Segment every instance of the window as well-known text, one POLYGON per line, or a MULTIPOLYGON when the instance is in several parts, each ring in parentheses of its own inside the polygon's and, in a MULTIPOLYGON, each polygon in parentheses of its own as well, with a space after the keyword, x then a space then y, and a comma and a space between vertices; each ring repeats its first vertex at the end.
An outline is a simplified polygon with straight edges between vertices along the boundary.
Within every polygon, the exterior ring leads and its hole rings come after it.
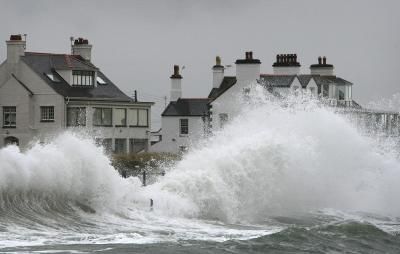
POLYGON ((88 71, 74 70, 72 71, 73 79, 73 83, 71 84, 78 86, 91 86, 95 83, 93 82, 94 78, 94 72, 92 71, 88 71))
POLYGON ((41 113, 41 122, 54 122, 54 106, 42 106, 40 107, 41 113))
POLYGON ((60 81, 55 75, 50 73, 46 73, 46 75, 51 81, 56 82, 60 82, 60 81))
POLYGON ((183 135, 187 135, 189 132, 188 119, 180 119, 180 134, 183 135))
POLYGON ((9 106, 5 107, 3 107, 3 127, 7 127, 11 128, 16 127, 16 107, 14 106, 11 107, 9 106))
POLYGON ((94 108, 93 119, 93 125, 96 126, 112 126, 112 109, 110 108, 94 108))
POLYGON ((345 100, 345 87, 341 86, 339 86, 338 89, 338 94, 339 92, 338 96, 339 98, 337 99, 341 100, 345 100))
POLYGON ((96 80, 98 84, 103 85, 107 84, 105 80, 98 76, 97 76, 96 80))
POLYGON ((228 114, 224 113, 220 113, 222 114, 219 114, 219 118, 220 128, 223 128, 226 124, 228 121, 228 114))
POLYGON ((124 126, 126 126, 126 109, 115 109, 114 112, 114 122, 115 126, 119 127, 124 126))
POLYGON ((67 126, 86 126, 86 108, 84 107, 74 107, 70 108, 67 108, 67 126))
POLYGON ((147 127, 148 125, 148 110, 146 109, 129 109, 128 112, 128 118, 129 126, 134 126, 147 127))
POLYGON ((148 139, 131 139, 129 140, 129 144, 130 152, 133 153, 137 153, 143 151, 147 151, 148 147, 148 139))
POLYGON ((323 85, 322 86, 322 96, 324 97, 328 97, 329 95, 329 85, 325 85, 327 84, 323 85))
POLYGON ((138 125, 141 126, 148 126, 148 113, 147 109, 139 109, 138 112, 138 125))
POLYGON ((126 139, 115 139, 115 153, 119 154, 126 153, 126 139))
POLYGON ((111 153, 112 151, 112 140, 111 138, 107 138, 103 139, 98 138, 95 140, 96 144, 96 145, 101 146, 103 147, 106 153, 111 153))

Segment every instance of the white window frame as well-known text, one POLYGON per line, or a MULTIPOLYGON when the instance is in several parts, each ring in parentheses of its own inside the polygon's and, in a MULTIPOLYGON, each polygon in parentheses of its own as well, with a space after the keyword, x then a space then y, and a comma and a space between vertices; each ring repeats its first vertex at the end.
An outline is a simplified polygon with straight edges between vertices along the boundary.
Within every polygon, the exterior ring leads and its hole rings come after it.
POLYGON ((179 119, 179 134, 183 136, 185 136, 189 134, 189 119, 187 118, 183 118, 179 119), (184 123, 185 121, 186 123, 186 124, 184 123))
POLYGON ((16 106, 3 106, 3 128, 15 128, 16 126, 16 106), (14 115, 15 122, 10 122, 10 123, 6 125, 6 114, 10 115, 11 118, 11 115, 14 115))
POLYGON ((40 121, 43 122, 54 122, 55 120, 55 110, 54 106, 40 106, 40 121))

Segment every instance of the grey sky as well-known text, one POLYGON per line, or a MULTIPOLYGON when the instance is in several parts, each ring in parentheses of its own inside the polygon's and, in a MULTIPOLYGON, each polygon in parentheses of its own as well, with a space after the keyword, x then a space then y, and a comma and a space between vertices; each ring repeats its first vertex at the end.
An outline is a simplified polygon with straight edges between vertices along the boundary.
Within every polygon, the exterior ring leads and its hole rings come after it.
MULTIPOLYGON (((297 53, 304 73, 309 73, 309 65, 316 62, 318 55, 326 55, 329 63, 335 64, 336 74, 354 83, 353 94, 354 98, 363 104, 381 97, 388 97, 394 93, 400 92, 400 50, 400 1, 335 0, 249 1, 197 1, 183 0, 161 1, 31 1, 0 0, 0 38, 4 41, 0 45, 0 60, 5 59, 6 51, 5 40, 13 33, 28 33, 27 51, 70 53, 70 35, 86 37, 94 45, 92 54, 93 62, 99 67, 118 85, 130 95, 137 88, 141 100, 156 101, 155 114, 159 114, 164 105, 161 98, 169 93, 169 77, 172 72, 173 64, 185 65, 183 84, 183 93, 185 97, 201 97, 207 95, 211 87, 211 69, 216 55, 220 55, 224 64, 231 64, 238 58, 242 58, 245 50, 252 50, 255 56, 262 61, 262 73, 270 73, 277 53, 297 53)), ((234 67, 226 73, 234 75, 234 67)))

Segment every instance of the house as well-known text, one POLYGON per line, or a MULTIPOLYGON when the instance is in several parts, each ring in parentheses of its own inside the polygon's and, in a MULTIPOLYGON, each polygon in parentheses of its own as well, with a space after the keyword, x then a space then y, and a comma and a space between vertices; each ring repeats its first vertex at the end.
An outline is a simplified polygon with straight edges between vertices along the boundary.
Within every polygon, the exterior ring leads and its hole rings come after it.
POLYGON ((220 59, 217 57, 217 63, 213 68, 213 86, 208 97, 210 99, 209 106, 210 123, 209 124, 211 130, 214 131, 221 129, 229 120, 236 116, 240 108, 237 107, 237 101, 240 96, 244 96, 248 93, 249 85, 254 84, 260 85, 276 97, 283 98, 289 95, 299 95, 305 93, 320 99, 327 105, 332 107, 338 112, 342 114, 353 114, 354 120, 358 126, 363 126, 376 133, 383 132, 389 135, 400 135, 399 127, 400 119, 398 112, 377 111, 361 107, 353 98, 353 83, 350 82, 338 76, 334 72, 334 66, 327 63, 326 57, 319 57, 317 64, 310 65, 310 74, 300 74, 300 65, 296 54, 280 54, 276 56, 276 62, 272 64, 273 70, 273 74, 263 74, 260 72, 261 60, 253 58, 253 52, 246 52, 245 58, 236 60, 236 76, 224 76, 224 68, 220 63, 220 59))
POLYGON ((0 147, 13 143, 25 148, 33 141, 45 142, 58 133, 65 130, 83 131, 94 137, 98 143, 104 145, 108 151, 119 153, 138 152, 147 150, 149 143, 149 136, 151 125, 150 118, 152 102, 140 102, 131 98, 124 93, 96 66, 91 62, 92 46, 88 40, 81 38, 71 41, 71 54, 61 54, 30 52, 26 52, 26 40, 20 35, 12 35, 7 42, 7 58, 0 66, 0 112, 2 116, 0 120, 0 147))
POLYGON ((179 65, 174 65, 174 73, 170 76, 171 84, 170 102, 161 115, 161 133, 154 133, 154 136, 162 136, 151 147, 151 151, 158 152, 164 152, 177 153, 186 151, 193 143, 195 143, 204 136, 207 130, 205 129, 207 125, 205 123, 208 119, 208 98, 182 98, 182 77, 179 72, 179 65))
POLYGON ((341 114, 352 114, 354 120, 358 126, 363 126, 374 133, 385 133, 389 135, 400 135, 399 129, 400 117, 398 112, 377 111, 361 107, 353 98, 353 83, 346 80, 336 75, 332 64, 327 64, 327 57, 318 57, 318 63, 310 65, 310 73, 304 74, 300 72, 301 65, 296 54, 280 54, 276 56, 276 61, 272 64, 273 72, 269 74, 261 74, 261 61, 253 57, 253 52, 245 52, 245 58, 236 60, 236 76, 224 76, 225 67, 221 63, 221 58, 217 56, 215 64, 212 68, 212 86, 208 96, 204 98, 182 98, 182 77, 179 73, 179 67, 175 65, 175 70, 171 78, 171 101, 162 114, 162 130, 154 134, 158 137, 151 149, 155 151, 178 153, 186 150, 203 137, 222 129, 233 118, 239 113, 241 109, 237 101, 245 98, 253 85, 259 85, 274 96, 281 99, 291 95, 295 96, 305 94, 319 99, 328 106, 332 107, 341 114))

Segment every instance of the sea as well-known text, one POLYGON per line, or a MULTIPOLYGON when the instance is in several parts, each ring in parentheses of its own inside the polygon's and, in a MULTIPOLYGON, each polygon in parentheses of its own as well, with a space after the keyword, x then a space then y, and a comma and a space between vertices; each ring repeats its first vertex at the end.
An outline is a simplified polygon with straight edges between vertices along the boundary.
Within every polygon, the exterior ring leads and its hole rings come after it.
POLYGON ((219 131, 193 144, 182 160, 173 165, 166 163, 164 169, 166 174, 155 179, 154 183, 144 186, 138 177, 122 178, 112 165, 109 156, 88 136, 81 133, 64 132, 56 135, 45 143, 33 142, 26 150, 12 145, 0 149, 0 253, 400 253, 400 166, 398 137, 391 137, 364 129, 353 122, 351 114, 339 114, 319 101, 311 98, 289 98, 283 101, 265 97, 260 90, 250 100, 241 101, 237 116, 219 131))

